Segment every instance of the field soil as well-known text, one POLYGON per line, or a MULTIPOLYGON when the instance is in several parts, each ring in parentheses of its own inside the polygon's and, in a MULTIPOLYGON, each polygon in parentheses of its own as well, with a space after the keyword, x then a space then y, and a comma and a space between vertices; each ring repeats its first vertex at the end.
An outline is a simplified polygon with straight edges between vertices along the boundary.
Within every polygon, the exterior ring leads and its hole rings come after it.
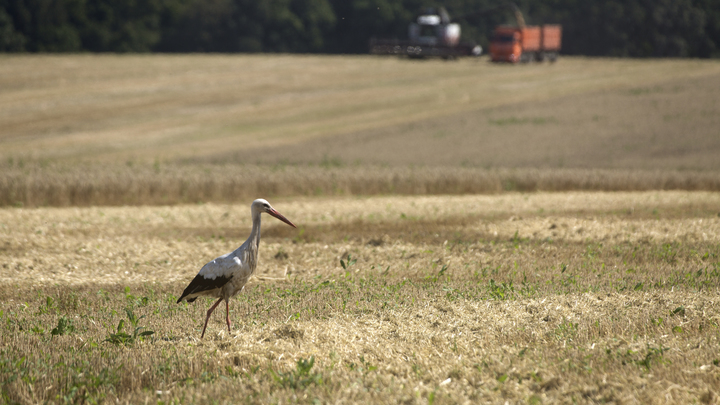
POLYGON ((242 55, 3 55, 0 67, 0 206, 69 206, 186 204, 200 202, 228 203, 259 197, 401 194, 425 195, 537 191, 720 190, 720 157, 719 117, 720 65, 717 61, 563 58, 556 64, 495 65, 482 58, 449 62, 360 56, 242 55))
POLYGON ((410 403, 717 403, 720 390, 720 194, 704 192, 556 193, 407 197, 286 198, 270 202, 300 228, 294 229, 265 217, 258 270, 244 292, 230 301, 231 333, 227 331, 222 307, 212 316, 205 339, 198 340, 210 299, 176 305, 177 296, 205 262, 240 245, 249 232, 249 204, 208 204, 152 207, 8 208, 0 211, 0 391, 4 402, 237 403, 337 402, 410 403))
POLYGON ((533 100, 421 120, 287 145, 255 149, 234 155, 235 160, 257 163, 306 163, 323 162, 349 165, 366 163, 391 166, 454 166, 492 168, 497 167, 570 168, 694 170, 720 170, 720 137, 716 134, 720 125, 720 97, 720 73, 702 78, 672 77, 652 85, 629 86, 533 100))
POLYGON ((248 55, 11 55, 0 60, 0 403, 385 403, 424 404, 487 403, 720 403, 720 157, 719 116, 720 64, 716 61, 563 58, 556 64, 495 65, 482 58, 447 62, 356 56, 248 55), (243 292, 230 301, 231 331, 226 330, 222 305, 212 316, 204 340, 198 339, 210 300, 176 304, 179 295, 204 263, 239 246, 249 234, 249 204, 257 197, 268 198, 298 229, 264 218, 258 270, 243 292))
POLYGON ((720 65, 717 61, 563 58, 555 64, 500 65, 470 58, 452 62, 359 56, 230 55, 29 55, 3 57, 0 66, 0 159, 5 163, 51 162, 57 160, 109 162, 166 162, 180 160, 266 164, 305 163, 511 167, 720 170, 719 116, 720 65))

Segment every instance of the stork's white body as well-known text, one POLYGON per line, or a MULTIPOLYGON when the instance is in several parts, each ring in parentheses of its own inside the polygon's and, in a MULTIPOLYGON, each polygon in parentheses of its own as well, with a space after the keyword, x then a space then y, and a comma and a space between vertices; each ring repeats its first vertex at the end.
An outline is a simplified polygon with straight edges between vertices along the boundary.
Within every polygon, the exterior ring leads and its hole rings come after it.
POLYGON ((234 251, 221 256, 206 264, 198 274, 207 279, 227 278, 231 277, 229 281, 220 288, 216 288, 202 293, 197 293, 188 297, 204 295, 219 298, 228 299, 241 291, 257 267, 257 245, 253 246, 247 242, 234 251))
POLYGON ((241 291, 257 267, 257 258, 260 235, 260 220, 254 221, 251 234, 247 241, 234 251, 218 257, 203 266, 193 281, 197 280, 197 288, 189 290, 187 295, 183 294, 183 298, 192 303, 198 296, 204 296, 220 298, 227 300, 241 291))
POLYGON ((218 257, 204 265, 185 290, 177 302, 184 300, 191 302, 195 301, 198 297, 203 296, 218 298, 217 302, 208 310, 201 338, 203 337, 210 315, 220 302, 224 300, 226 304, 226 321, 230 332, 231 323, 229 319, 229 299, 243 290, 245 285, 257 267, 257 258, 260 239, 261 217, 262 212, 267 213, 294 227, 296 226, 271 207, 265 199, 257 199, 251 204, 252 224, 251 233, 247 240, 238 248, 234 251, 218 257))

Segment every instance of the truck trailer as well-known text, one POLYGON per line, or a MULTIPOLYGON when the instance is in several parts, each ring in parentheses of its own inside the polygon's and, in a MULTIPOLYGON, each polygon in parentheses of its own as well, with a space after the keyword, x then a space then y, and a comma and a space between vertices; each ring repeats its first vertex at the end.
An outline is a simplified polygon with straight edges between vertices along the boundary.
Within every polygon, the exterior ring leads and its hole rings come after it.
POLYGON ((490 44, 490 57, 493 62, 508 62, 513 63, 520 62, 541 61, 547 59, 552 62, 556 61, 561 47, 562 29, 561 25, 524 26, 499 26, 495 28, 490 44))

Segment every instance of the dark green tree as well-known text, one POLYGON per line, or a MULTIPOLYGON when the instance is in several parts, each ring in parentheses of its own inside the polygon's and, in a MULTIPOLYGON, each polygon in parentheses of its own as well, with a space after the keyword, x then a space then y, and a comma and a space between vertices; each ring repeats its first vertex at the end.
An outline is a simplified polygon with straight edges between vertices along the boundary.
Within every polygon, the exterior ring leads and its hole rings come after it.
POLYGON ((85 0, 84 21, 81 26, 80 33, 84 50, 96 52, 146 52, 151 51, 161 38, 161 14, 163 7, 161 0, 125 0, 121 1, 103 0, 85 0))
POLYGON ((331 36, 335 19, 334 12, 326 0, 270 0, 261 2, 250 0, 211 0, 191 2, 183 6, 173 18, 165 32, 166 34, 158 46, 158 50, 176 52, 325 52, 325 39, 331 36))
POLYGON ((8 13, 5 7, 0 7, 0 52, 19 52, 27 50, 25 48, 27 40, 23 34, 16 29, 13 19, 8 13))
MULTIPOLYGON (((506 8, 483 14, 478 12, 507 2, 500 0, 151 0, 0 0, 0 52, 283 52, 367 53, 370 38, 407 38, 408 25, 422 8, 445 6, 454 21, 462 24, 463 40, 487 46, 495 25, 516 23, 513 13, 506 8)), ((516 0, 528 24, 563 24, 563 54, 632 57, 720 57, 720 0, 516 0)))

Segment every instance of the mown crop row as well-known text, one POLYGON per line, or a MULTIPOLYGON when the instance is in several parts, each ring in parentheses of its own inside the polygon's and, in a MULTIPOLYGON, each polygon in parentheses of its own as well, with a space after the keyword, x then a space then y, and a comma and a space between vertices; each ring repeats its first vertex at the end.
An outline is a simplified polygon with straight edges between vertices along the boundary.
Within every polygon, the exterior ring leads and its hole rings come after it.
POLYGON ((509 191, 571 191, 575 190, 602 191, 689 190, 720 191, 720 174, 715 172, 618 170, 596 169, 490 169, 451 167, 393 167, 338 165, 285 165, 267 166, 228 164, 224 165, 192 164, 143 165, 139 164, 89 164, 73 166, 43 165, 6 167, 0 174, 0 206, 75 206, 160 205, 205 202, 229 202, 264 197, 395 194, 401 195, 476 194, 491 194, 509 191))

